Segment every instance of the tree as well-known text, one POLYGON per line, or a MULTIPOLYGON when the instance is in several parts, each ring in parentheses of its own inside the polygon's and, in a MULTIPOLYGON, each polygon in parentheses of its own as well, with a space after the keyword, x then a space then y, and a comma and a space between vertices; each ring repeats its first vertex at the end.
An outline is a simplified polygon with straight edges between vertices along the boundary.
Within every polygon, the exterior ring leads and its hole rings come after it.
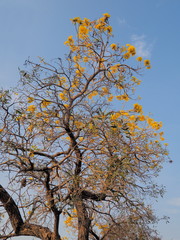
POLYGON ((3 173, 8 173, 9 181, 7 187, 0 186, 0 193, 2 225, 0 239, 7 239, 13 236, 33 236, 46 240, 57 240, 62 239, 59 232, 60 219, 66 218, 65 223, 77 230, 78 240, 98 239, 104 239, 113 227, 126 219, 138 220, 145 224, 153 223, 155 219, 151 217, 151 210, 145 199, 149 197, 157 197, 164 190, 153 182, 157 175, 167 155, 167 149, 159 142, 164 140, 161 129, 162 123, 154 120, 148 116, 144 115, 142 107, 139 103, 133 102, 135 88, 141 81, 135 76, 144 68, 150 69, 150 61, 138 56, 134 62, 133 58, 136 54, 136 48, 129 44, 121 46, 112 42, 112 28, 109 24, 110 15, 106 13, 99 19, 95 21, 77 18, 72 19, 76 32, 76 37, 69 36, 65 43, 70 49, 64 60, 60 58, 51 64, 40 58, 39 64, 28 60, 26 69, 20 71, 21 79, 16 89, 7 91, 2 90, 0 96, 1 102, 0 142, 0 168, 3 173))
POLYGON ((155 221, 156 221, 156 217, 151 214, 153 213, 149 212, 149 215, 138 217, 133 214, 128 216, 120 217, 119 221, 116 223, 111 222, 111 228, 110 228, 104 232, 104 240, 126 240, 130 239, 135 240, 145 240, 149 239, 154 240, 160 240, 160 239, 156 230, 149 227, 149 223, 155 221))

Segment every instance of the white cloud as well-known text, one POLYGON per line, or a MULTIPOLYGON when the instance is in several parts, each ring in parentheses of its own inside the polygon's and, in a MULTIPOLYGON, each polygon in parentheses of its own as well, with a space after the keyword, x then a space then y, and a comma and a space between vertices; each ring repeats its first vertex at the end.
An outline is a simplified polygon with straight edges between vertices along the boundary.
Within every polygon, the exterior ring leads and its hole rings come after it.
POLYGON ((132 35, 131 38, 135 47, 136 47, 136 50, 137 56, 140 56, 144 58, 150 58, 151 56, 151 54, 153 46, 152 42, 150 45, 146 40, 146 36, 144 35, 132 35))
POLYGON ((176 198, 173 198, 168 201, 169 205, 177 207, 180 207, 180 197, 176 198))
POLYGON ((122 26, 127 25, 127 23, 125 19, 123 18, 118 17, 117 20, 120 26, 121 25, 122 26))

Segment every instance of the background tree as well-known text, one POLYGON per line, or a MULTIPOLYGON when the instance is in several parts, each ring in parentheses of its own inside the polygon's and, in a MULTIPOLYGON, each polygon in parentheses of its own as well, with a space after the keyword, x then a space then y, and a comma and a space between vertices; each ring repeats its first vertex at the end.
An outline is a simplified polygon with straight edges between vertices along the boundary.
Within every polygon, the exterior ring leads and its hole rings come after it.
POLYGON ((150 206, 145 202, 148 197, 156 197, 163 192, 162 188, 156 185, 153 180, 157 175, 167 154, 166 150, 159 141, 164 140, 163 134, 160 130, 162 123, 154 120, 148 116, 144 115, 142 106, 137 103, 125 105, 129 100, 133 101, 135 88, 142 82, 133 76, 143 68, 150 69, 150 61, 137 56, 135 62, 133 58, 136 54, 136 48, 131 45, 121 46, 112 42, 112 28, 109 24, 109 14, 105 13, 101 18, 95 21, 77 18, 72 19, 76 32, 76 37, 69 36, 65 44, 71 49, 64 60, 58 59, 52 63, 47 63, 42 57, 38 64, 28 60, 26 71, 21 71, 21 79, 17 89, 10 91, 1 91, 1 115, 0 132, 1 136, 0 157, 0 171, 8 173, 9 181, 7 188, 0 186, 1 216, 3 216, 0 239, 24 235, 45 239, 57 240, 62 239, 59 232, 59 227, 62 214, 66 217, 66 224, 77 229, 78 240, 97 239, 105 239, 113 226, 118 226, 121 221, 122 229, 126 227, 123 219, 135 219, 142 222, 146 225, 155 221, 152 217, 150 206))

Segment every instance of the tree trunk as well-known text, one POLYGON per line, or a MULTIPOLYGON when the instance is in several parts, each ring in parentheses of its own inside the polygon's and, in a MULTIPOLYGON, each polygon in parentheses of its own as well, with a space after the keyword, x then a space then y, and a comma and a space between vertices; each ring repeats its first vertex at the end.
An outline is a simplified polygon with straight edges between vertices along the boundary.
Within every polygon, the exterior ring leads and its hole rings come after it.
POLYGON ((82 199, 79 198, 78 200, 76 197, 75 206, 77 211, 78 223, 78 240, 89 240, 89 236, 90 226, 91 221, 88 215, 88 214, 85 204, 84 204, 82 199))

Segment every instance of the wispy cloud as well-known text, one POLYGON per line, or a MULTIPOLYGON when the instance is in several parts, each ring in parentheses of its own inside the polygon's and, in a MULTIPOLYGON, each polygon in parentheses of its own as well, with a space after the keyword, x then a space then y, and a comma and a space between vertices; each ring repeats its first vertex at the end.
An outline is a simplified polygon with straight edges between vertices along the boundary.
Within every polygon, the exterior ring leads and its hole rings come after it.
POLYGON ((176 198, 173 198, 168 201, 168 204, 172 206, 179 207, 180 207, 180 197, 176 198))
POLYGON ((128 25, 125 19, 123 18, 118 17, 117 20, 119 25, 122 26, 127 26, 128 25))
POLYGON ((146 58, 150 58, 151 56, 152 49, 153 47, 153 43, 148 43, 146 39, 146 36, 144 35, 135 35, 135 34, 131 36, 131 38, 135 47, 136 47, 136 52, 138 57, 139 56, 146 58))

